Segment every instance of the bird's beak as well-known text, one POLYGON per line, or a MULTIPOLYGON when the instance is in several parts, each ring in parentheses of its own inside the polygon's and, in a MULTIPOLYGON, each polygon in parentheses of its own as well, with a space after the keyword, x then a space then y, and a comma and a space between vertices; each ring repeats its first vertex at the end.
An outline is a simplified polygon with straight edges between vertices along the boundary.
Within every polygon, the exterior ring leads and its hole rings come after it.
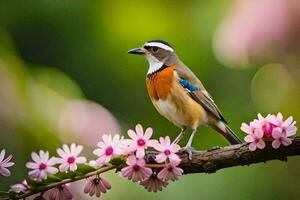
POLYGON ((141 55, 145 54, 145 49, 143 48, 134 48, 136 49, 132 49, 127 52, 131 54, 136 54, 141 55))

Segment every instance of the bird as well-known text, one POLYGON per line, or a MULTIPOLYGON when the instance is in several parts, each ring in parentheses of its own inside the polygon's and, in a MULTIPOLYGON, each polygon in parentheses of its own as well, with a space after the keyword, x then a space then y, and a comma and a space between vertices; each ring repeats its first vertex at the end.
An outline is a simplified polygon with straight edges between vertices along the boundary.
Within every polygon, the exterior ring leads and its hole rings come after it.
POLYGON ((168 42, 161 40, 152 40, 147 42, 141 47, 132 49, 127 52, 131 54, 142 55, 147 59, 149 66, 146 78, 146 84, 149 96, 154 106, 159 113, 175 125, 181 129, 180 132, 173 142, 174 143, 178 143, 183 137, 188 127, 191 128, 192 132, 185 147, 183 149, 188 153, 190 159, 193 151, 192 142, 199 126, 207 125, 215 130, 223 136, 231 144, 241 144, 240 140, 230 128, 222 114, 211 96, 197 77, 178 57, 174 49, 168 42))

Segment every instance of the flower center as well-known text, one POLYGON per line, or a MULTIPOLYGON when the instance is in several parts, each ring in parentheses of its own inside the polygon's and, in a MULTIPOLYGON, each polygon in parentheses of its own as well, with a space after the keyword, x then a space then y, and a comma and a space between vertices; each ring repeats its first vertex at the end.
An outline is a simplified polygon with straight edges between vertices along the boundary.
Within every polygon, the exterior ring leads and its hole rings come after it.
POLYGON ((134 165, 133 168, 134 171, 138 171, 139 170, 139 166, 138 165, 134 165))
POLYGON ((75 162, 75 157, 71 156, 72 157, 68 157, 67 161, 70 165, 71 164, 75 162))
POLYGON ((265 123, 267 124, 264 124, 262 128, 264 133, 265 133, 266 138, 267 137, 271 137, 272 135, 273 128, 277 127, 276 126, 270 123, 265 123))
POLYGON ((39 169, 42 170, 46 169, 47 165, 45 163, 41 163, 39 166, 39 169))
POLYGON ((171 154, 171 151, 168 149, 164 151, 164 154, 167 156, 171 154))
POLYGON ((173 167, 171 166, 170 165, 167 169, 169 170, 167 171, 173 171, 173 167))
POLYGON ((113 154, 113 148, 110 146, 106 148, 105 153, 106 156, 109 156, 113 154))
POLYGON ((145 145, 145 141, 142 139, 138 139, 137 143, 139 147, 140 146, 144 146, 145 145))

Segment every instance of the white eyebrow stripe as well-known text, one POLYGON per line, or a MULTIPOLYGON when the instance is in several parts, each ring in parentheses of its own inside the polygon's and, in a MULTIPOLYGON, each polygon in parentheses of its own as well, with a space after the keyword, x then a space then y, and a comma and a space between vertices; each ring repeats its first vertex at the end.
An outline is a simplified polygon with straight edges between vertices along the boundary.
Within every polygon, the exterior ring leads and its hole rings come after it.
POLYGON ((148 42, 150 43, 145 43, 145 45, 143 46, 157 47, 170 51, 173 52, 175 51, 170 47, 169 46, 162 43, 156 42, 148 42))

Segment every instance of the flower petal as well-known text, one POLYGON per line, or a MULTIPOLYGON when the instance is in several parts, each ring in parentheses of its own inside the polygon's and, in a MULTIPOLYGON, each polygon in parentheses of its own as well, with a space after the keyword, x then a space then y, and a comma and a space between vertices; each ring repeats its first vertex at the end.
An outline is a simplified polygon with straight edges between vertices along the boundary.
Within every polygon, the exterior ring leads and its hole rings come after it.
POLYGON ((1 163, 4 158, 5 156, 5 149, 3 149, 0 154, 0 161, 1 163))
POLYGON ((274 149, 278 149, 280 147, 281 143, 279 140, 275 139, 276 140, 272 141, 272 146, 274 149))
POLYGON ((67 163, 63 163, 59 166, 59 170, 62 171, 67 171, 69 168, 69 164, 67 163))
POLYGON ((253 142, 249 144, 249 150, 251 151, 255 151, 257 148, 256 143, 253 142))
POLYGON ((144 138, 145 140, 149 140, 151 137, 153 133, 153 129, 150 127, 146 129, 143 139, 144 138))
POLYGON ((31 162, 27 162, 26 165, 27 168, 32 169, 38 169, 39 167, 40 166, 36 163, 31 162))
POLYGON ((63 149, 67 155, 68 156, 72 155, 71 154, 69 147, 65 144, 63 144, 63 149))
POLYGON ((65 152, 60 148, 57 149, 57 153, 60 157, 64 158, 68 157, 68 153, 67 155, 66 152, 65 152))
POLYGON ((143 129, 142 125, 138 124, 137 124, 135 128, 136 128, 136 133, 138 137, 138 138, 142 138, 143 136, 143 129))
POLYGON ((75 147, 72 153, 72 155, 76 157, 82 152, 83 148, 83 146, 81 145, 77 145, 79 146, 75 147))
POLYGON ((277 127, 278 128, 273 129, 272 133, 272 137, 275 139, 277 139, 283 136, 283 133, 281 128, 277 127))
POLYGON ((139 158, 143 158, 145 155, 145 149, 143 148, 138 148, 136 152, 136 157, 139 158))
POLYGON ((137 135, 133 130, 129 129, 128 132, 127 132, 129 137, 134 140, 138 140, 138 136, 137 135))
POLYGON ((32 152, 31 155, 31 156, 34 162, 35 161, 37 163, 41 163, 41 160, 39 156, 36 152, 32 152))
POLYGON ((241 128, 242 131, 246 133, 251 134, 252 132, 252 128, 248 125, 246 123, 242 123, 241 128))
POLYGON ((292 140, 289 138, 282 138, 282 139, 281 143, 285 146, 290 146, 288 145, 292 144, 292 140))
POLYGON ((265 146, 265 142, 261 139, 257 142, 256 146, 260 149, 264 149, 266 145, 265 146))
POLYGON ((76 158, 76 163, 84 163, 88 160, 84 157, 82 156, 76 158))
POLYGON ((250 135, 248 135, 244 137, 244 141, 248 143, 250 143, 254 141, 254 138, 252 134, 250 135))
POLYGON ((254 130, 254 136, 258 138, 262 138, 264 135, 264 133, 262 129, 260 128, 258 128, 254 130))
POLYGON ((132 165, 136 164, 137 160, 135 156, 133 155, 132 155, 128 157, 127 160, 126 164, 128 165, 132 165))
POLYGON ((0 170, 0 174, 1 174, 6 177, 10 176, 11 174, 11 173, 8 169, 1 167, 0 170))
POLYGON ((161 153, 157 155, 155 159, 156 162, 158 163, 162 163, 166 161, 167 157, 164 153, 161 153))

